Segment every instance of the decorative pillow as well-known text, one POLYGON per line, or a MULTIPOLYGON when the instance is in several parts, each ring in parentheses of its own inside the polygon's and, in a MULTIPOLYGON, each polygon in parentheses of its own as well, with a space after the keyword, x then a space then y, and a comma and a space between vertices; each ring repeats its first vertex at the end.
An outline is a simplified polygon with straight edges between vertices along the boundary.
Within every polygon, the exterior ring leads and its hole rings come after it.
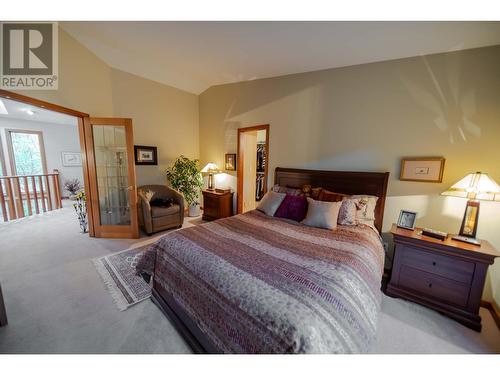
POLYGON ((354 195, 350 197, 355 200, 357 211, 356 216, 358 221, 375 221, 375 210, 378 197, 369 195, 354 195))
POLYGON ((282 186, 281 186, 277 184, 273 186, 271 190, 274 192, 278 193, 282 193, 291 195, 296 196, 301 195, 302 193, 301 189, 294 188, 282 186))
POLYGON ((348 198, 344 198, 339 214, 339 224, 346 225, 365 224, 375 228, 374 222, 375 218, 375 209, 378 198, 379 197, 367 195, 354 195, 348 198), (354 208, 355 214, 354 224, 352 219, 353 213, 354 208))
POLYGON ((266 193, 259 203, 256 209, 263 212, 269 216, 274 216, 274 215, 284 199, 287 194, 281 193, 277 193, 273 191, 268 191, 270 192, 266 193))
POLYGON ((338 224, 343 225, 357 225, 356 219, 356 215, 357 209, 354 199, 343 199, 339 212, 338 219, 338 224))
POLYGON ((306 196, 306 197, 310 197, 313 199, 318 200, 320 194, 323 189, 324 188, 320 187, 312 188, 311 185, 304 185, 302 188, 302 194, 306 196))
POLYGON ((322 201, 335 202, 339 202, 346 198, 350 197, 349 195, 340 193, 333 192, 326 190, 323 189, 320 194, 319 196, 319 200, 322 201))
POLYGON ((341 202, 327 202, 314 200, 311 198, 307 198, 308 205, 308 209, 307 214, 305 218, 302 223, 308 226, 329 229, 335 229, 337 225, 337 221, 340 208, 342 204, 341 202))
POLYGON ((276 217, 284 218, 292 220, 299 222, 305 218, 308 208, 308 204, 307 200, 305 196, 294 196, 287 193, 284 199, 274 215, 276 217))

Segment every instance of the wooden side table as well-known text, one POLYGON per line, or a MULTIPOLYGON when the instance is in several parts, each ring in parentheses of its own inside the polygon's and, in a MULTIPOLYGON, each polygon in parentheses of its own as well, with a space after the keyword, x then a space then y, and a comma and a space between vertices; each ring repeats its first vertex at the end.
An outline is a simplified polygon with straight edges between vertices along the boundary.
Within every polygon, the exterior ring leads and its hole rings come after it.
POLYGON ((0 284, 0 327, 3 326, 7 325, 8 321, 7 322, 7 318, 3 296, 1 286, 0 284))
POLYGON ((201 219, 209 221, 231 216, 233 215, 233 192, 221 193, 215 191, 205 190, 202 192, 203 196, 203 215, 201 219))
POLYGON ((441 312, 477 331, 481 331, 481 318, 479 314, 480 303, 488 267, 494 262, 495 257, 500 257, 500 253, 489 242, 482 240, 480 247, 454 240, 449 236, 443 241, 422 235, 419 229, 414 230, 400 229, 394 223, 391 232, 394 238, 395 245, 392 272, 386 291, 387 296, 400 297, 423 305, 441 312))

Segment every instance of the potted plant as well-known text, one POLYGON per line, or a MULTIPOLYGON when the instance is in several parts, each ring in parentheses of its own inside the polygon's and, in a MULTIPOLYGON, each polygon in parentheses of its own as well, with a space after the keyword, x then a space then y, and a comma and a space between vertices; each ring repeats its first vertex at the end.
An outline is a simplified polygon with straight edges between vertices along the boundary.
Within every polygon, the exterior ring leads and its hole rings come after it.
POLYGON ((200 191, 203 185, 203 182, 201 174, 199 170, 199 159, 190 159, 182 155, 175 160, 175 162, 166 171, 166 175, 171 187, 177 190, 183 194, 188 206, 188 215, 191 217, 200 215, 200 204, 198 200, 200 191))
POLYGON ((87 233, 88 221, 87 217, 86 198, 85 192, 82 190, 75 195, 75 199, 74 200, 76 201, 73 205, 74 208, 77 215, 77 216, 82 233, 87 233))
POLYGON ((75 200, 76 195, 82 190, 80 182, 77 178, 66 180, 65 179, 64 186, 65 190, 67 190, 70 194, 69 198, 73 200, 75 200))

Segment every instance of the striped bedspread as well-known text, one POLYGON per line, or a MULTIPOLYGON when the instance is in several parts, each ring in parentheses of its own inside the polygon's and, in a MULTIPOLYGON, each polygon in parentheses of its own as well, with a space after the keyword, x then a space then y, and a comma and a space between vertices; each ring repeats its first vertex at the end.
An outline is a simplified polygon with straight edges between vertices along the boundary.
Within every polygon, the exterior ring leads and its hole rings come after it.
POLYGON ((137 271, 154 274, 155 281, 163 287, 187 313, 203 332, 223 353, 359 353, 367 350, 375 335, 381 294, 380 285, 383 269, 384 248, 376 232, 367 226, 340 226, 334 231, 307 227, 290 221, 271 217, 257 211, 247 213, 167 234, 149 248, 137 265, 137 271))

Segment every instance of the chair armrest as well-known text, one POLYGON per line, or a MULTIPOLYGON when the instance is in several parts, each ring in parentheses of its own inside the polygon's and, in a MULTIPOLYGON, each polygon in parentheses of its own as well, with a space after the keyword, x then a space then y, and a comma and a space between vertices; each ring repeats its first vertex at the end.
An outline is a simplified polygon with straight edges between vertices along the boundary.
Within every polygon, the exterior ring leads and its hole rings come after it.
POLYGON ((149 234, 152 233, 153 229, 152 223, 151 208, 150 203, 141 193, 137 193, 140 207, 142 212, 141 211, 140 215, 142 219, 142 223, 144 226, 145 231, 149 234))

